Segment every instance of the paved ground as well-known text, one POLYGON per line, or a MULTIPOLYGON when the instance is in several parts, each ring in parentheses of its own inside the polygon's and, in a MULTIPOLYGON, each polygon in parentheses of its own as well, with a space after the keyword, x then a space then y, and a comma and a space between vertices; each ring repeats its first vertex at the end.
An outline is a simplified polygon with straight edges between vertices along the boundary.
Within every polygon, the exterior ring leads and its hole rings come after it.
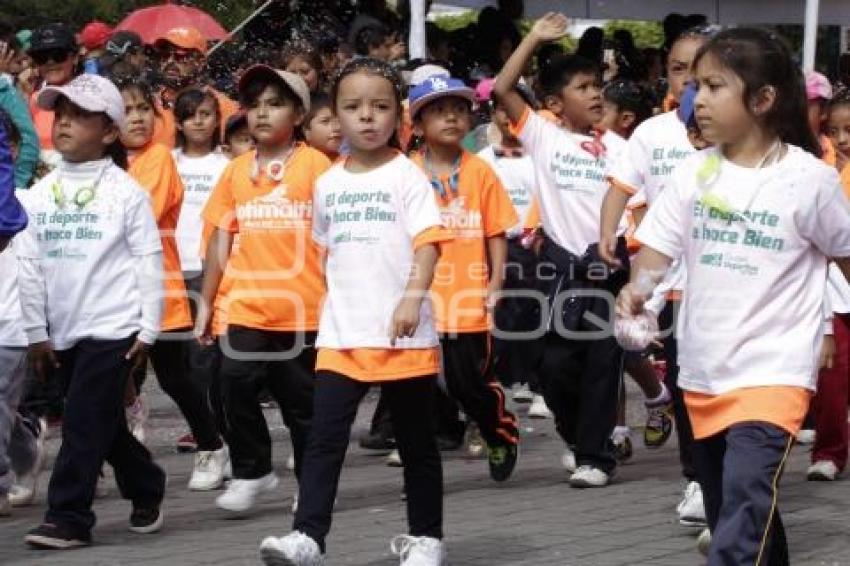
MULTIPOLYGON (((651 453, 638 445, 633 463, 621 467, 617 482, 603 490, 572 490, 558 464, 561 448, 550 421, 530 421, 524 417, 523 455, 515 476, 506 484, 496 485, 488 479, 485 461, 468 459, 461 452, 449 453, 444 458, 446 497, 445 528, 451 566, 559 565, 564 566, 681 566, 705 563, 695 550, 695 533, 674 523, 674 511, 681 489, 674 443, 651 453)), ((258 564, 258 543, 265 535, 286 533, 291 521, 290 505, 295 479, 283 466, 290 447, 275 412, 267 413, 276 428, 276 459, 283 479, 278 497, 267 497, 249 519, 230 519, 213 506, 214 493, 191 493, 185 488, 192 457, 174 453, 172 441, 184 431, 174 406, 154 389, 149 392, 153 407, 151 444, 158 460, 169 472, 166 528, 157 535, 135 535, 126 530, 129 506, 118 498, 113 482, 110 496, 95 503, 99 518, 95 546, 58 555, 28 549, 20 542, 23 534, 40 520, 43 489, 34 508, 18 509, 11 519, 0 519, 0 565, 157 565, 258 564)), ((388 539, 405 529, 404 509, 399 497, 401 473, 353 444, 344 471, 334 527, 329 540, 329 565, 388 566, 397 563, 389 552, 388 539)), ((819 485, 804 481, 807 449, 797 447, 782 484, 782 506, 794 565, 850 565, 850 481, 819 485)), ((355 436, 362 433, 375 401, 371 397, 361 408, 355 436)), ((639 401, 631 401, 630 421, 638 425, 641 415, 639 401)), ((51 456, 56 451, 56 441, 50 441, 51 456)))

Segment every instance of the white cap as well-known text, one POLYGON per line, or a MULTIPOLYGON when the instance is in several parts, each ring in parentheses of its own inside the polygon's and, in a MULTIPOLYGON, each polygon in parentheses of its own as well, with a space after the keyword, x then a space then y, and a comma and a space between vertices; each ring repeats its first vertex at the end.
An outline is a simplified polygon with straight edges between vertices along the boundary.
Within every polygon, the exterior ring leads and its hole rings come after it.
POLYGON ((433 76, 451 76, 448 70, 440 66, 432 64, 425 64, 418 67, 411 73, 409 81, 409 86, 416 86, 421 84, 429 78, 433 76))
POLYGON ((53 110, 60 95, 68 98, 72 103, 89 112, 104 112, 120 129, 125 124, 125 116, 124 101, 118 88, 109 80, 98 75, 90 74, 82 74, 63 86, 47 86, 40 91, 37 98, 37 103, 40 108, 47 110, 53 110))

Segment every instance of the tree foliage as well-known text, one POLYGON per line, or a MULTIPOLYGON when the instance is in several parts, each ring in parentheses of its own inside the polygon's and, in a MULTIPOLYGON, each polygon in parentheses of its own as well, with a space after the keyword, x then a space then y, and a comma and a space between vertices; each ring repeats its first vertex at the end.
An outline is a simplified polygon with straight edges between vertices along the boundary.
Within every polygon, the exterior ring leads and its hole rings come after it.
POLYGON ((632 35, 638 48, 655 47, 660 47, 664 41, 664 35, 662 25, 658 22, 654 22, 623 20, 611 20, 605 24, 604 29, 606 37, 611 37, 614 31, 620 29, 628 30, 632 35))

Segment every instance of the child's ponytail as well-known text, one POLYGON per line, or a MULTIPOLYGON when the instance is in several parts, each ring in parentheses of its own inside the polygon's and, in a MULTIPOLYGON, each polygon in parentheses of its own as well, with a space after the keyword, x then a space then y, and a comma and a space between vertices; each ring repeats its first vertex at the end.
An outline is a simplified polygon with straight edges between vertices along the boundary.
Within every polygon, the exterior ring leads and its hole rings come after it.
POLYGON ((744 84, 743 102, 746 108, 750 108, 754 98, 762 87, 772 87, 776 92, 775 103, 765 114, 759 117, 763 127, 778 136, 783 142, 798 146, 820 158, 822 152, 819 142, 808 127, 805 85, 802 73, 795 63, 785 42, 775 34, 761 29, 751 28, 735 28, 719 32, 700 48, 693 62, 694 69, 703 57, 709 54, 739 77, 744 84))

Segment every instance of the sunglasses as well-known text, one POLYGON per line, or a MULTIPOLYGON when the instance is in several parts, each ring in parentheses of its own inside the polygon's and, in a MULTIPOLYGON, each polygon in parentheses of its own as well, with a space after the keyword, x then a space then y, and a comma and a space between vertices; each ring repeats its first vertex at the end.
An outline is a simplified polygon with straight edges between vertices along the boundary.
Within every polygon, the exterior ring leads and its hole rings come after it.
POLYGON ((159 51, 159 57, 161 61, 165 62, 169 61, 182 62, 188 61, 194 59, 197 54, 193 51, 187 51, 168 49, 159 51))
POLYGON ((30 56, 36 65, 43 65, 49 62, 60 64, 65 62, 72 56, 70 51, 57 48, 33 53, 30 56))

